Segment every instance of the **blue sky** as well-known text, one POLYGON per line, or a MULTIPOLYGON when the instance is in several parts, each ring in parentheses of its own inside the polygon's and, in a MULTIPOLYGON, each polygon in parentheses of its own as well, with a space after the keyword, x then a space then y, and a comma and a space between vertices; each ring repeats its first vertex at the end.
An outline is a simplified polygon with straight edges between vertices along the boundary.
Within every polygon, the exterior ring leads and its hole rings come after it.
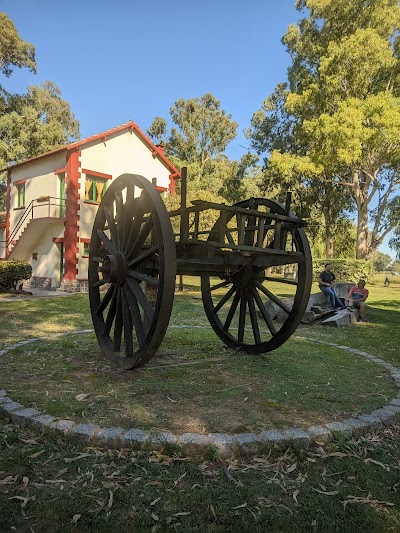
POLYGON ((198 97, 210 91, 221 101, 221 107, 239 123, 238 138, 229 146, 228 155, 238 159, 246 150, 247 143, 242 134, 243 129, 249 126, 252 114, 261 106, 263 99, 271 93, 277 83, 284 80, 290 59, 280 41, 289 24, 298 21, 299 14, 294 7, 294 0, 204 0, 200 2, 191 0, 148 1, 138 0, 71 0, 64 2, 45 0, 1 0, 0 6, 11 18, 23 38, 35 45, 38 70, 37 76, 18 68, 4 84, 11 91, 23 91, 29 85, 51 80, 59 87, 80 122, 82 138, 118 125, 132 119, 145 131, 157 115, 169 119, 169 109, 178 98, 198 97))
MULTIPOLYGON (((82 139, 133 119, 145 132, 158 114, 169 120, 169 109, 178 98, 198 97, 209 91, 220 100, 221 106, 239 125, 237 138, 228 147, 227 156, 238 159, 247 151, 248 145, 242 131, 249 126, 252 114, 261 107, 263 100, 271 93, 278 82, 285 80, 290 58, 281 42, 289 24, 298 22, 302 15, 294 8, 295 0, 171 0, 167 1, 123 0, 70 0, 66 2, 51 0, 0 0, 0 10, 6 12, 16 26, 22 38, 36 46, 37 75, 16 68, 10 78, 0 80, 9 92, 24 92, 28 85, 37 85, 47 80, 53 81, 60 89, 80 123, 80 130, 82 139)), ((386 244, 380 249, 386 253, 390 252, 386 244)))

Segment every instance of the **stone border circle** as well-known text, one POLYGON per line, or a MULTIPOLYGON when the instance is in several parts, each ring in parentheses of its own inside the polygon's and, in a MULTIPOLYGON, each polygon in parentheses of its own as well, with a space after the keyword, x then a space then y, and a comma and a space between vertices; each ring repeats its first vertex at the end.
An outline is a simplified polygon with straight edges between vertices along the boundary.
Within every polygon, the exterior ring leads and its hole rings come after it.
MULTIPOLYGON (((13 423, 22 427, 29 427, 53 434, 66 436, 76 442, 89 445, 105 446, 109 448, 128 448, 147 451, 162 450, 166 447, 178 450, 188 456, 203 456, 212 450, 221 459, 237 456, 255 456, 266 452, 272 448, 283 449, 290 444, 301 447, 330 442, 335 438, 349 438, 362 435, 394 424, 400 421, 400 393, 385 406, 368 413, 341 421, 334 421, 321 425, 310 426, 306 431, 295 427, 280 431, 275 429, 266 430, 258 434, 254 433, 227 434, 217 433, 204 434, 192 433, 174 434, 170 432, 145 431, 135 427, 128 430, 118 427, 103 427, 88 423, 76 423, 72 420, 60 419, 41 412, 33 408, 28 408, 10 398, 4 390, 0 390, 0 411, 10 417, 13 423)), ((388 371, 400 390, 400 369, 366 352, 341 345, 303 337, 296 337, 314 343, 331 346, 348 352, 380 365, 388 371)), ((34 338, 19 342, 0 350, 0 356, 14 349, 39 340, 47 340, 72 334, 92 333, 92 328, 53 335, 49 337, 34 338)))

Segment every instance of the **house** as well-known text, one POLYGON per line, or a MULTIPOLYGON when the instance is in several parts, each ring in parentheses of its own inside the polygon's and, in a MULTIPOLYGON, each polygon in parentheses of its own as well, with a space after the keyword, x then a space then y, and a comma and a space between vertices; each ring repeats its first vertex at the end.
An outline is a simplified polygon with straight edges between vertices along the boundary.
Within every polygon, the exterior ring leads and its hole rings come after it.
POLYGON ((123 173, 141 174, 150 180, 156 179, 157 188, 162 191, 175 191, 175 180, 180 178, 180 173, 166 157, 162 146, 153 144, 135 123, 131 121, 118 127, 54 150, 1 170, 7 172, 6 213, 0 219, 0 258, 21 260, 30 263, 32 267, 31 287, 52 288, 60 287, 64 290, 77 291, 87 289, 88 250, 94 218, 102 195, 111 181, 123 173))

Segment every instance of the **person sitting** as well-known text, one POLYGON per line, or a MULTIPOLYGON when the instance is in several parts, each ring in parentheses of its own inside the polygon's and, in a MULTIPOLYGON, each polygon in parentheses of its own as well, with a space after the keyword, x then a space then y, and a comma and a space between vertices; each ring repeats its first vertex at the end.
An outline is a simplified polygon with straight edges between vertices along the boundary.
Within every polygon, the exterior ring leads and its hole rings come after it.
POLYGON ((332 308, 337 309, 342 309, 346 307, 338 297, 334 289, 335 279, 336 279, 335 274, 331 271, 331 267, 330 263, 327 263, 323 272, 319 276, 318 281, 320 290, 325 293, 329 297, 332 308))
POLYGON ((384 287, 389 287, 390 283, 390 281, 389 277, 386 276, 386 278, 384 282, 384 287))
POLYGON ((351 287, 347 296, 348 301, 350 306, 359 310, 359 316, 358 321, 360 322, 364 321, 366 313, 366 304, 365 302, 369 295, 369 291, 365 287, 366 282, 362 278, 358 282, 357 286, 351 287))

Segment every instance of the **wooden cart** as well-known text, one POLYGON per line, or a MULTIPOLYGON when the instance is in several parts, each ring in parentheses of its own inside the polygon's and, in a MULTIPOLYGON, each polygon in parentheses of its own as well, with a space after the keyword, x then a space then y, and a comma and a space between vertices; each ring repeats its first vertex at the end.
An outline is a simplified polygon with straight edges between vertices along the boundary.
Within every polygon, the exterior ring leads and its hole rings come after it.
POLYGON ((201 277, 201 291, 205 312, 215 333, 229 347, 253 354, 262 353, 278 348, 292 335, 302 318, 308 302, 312 278, 311 252, 304 230, 305 223, 290 212, 290 194, 287 195, 286 205, 265 198, 251 198, 231 206, 197 200, 186 206, 186 169, 182 169, 181 196, 181 208, 169 213, 155 185, 140 175, 124 174, 113 181, 103 197, 96 216, 91 239, 89 259, 89 291, 91 312, 95 331, 100 345, 106 356, 125 369, 142 366, 153 356, 163 340, 171 315, 177 275, 197 275, 201 277), (289 268, 295 279, 268 274, 272 267, 289 268), (206 231, 201 219, 211 209, 214 213, 215 223, 206 231), (292 299, 285 298, 274 287, 281 286, 291 290, 292 299), (180 229, 174 234, 170 221, 176 217, 175 224, 180 229), (280 321, 275 321, 276 309, 280 311, 280 321))

